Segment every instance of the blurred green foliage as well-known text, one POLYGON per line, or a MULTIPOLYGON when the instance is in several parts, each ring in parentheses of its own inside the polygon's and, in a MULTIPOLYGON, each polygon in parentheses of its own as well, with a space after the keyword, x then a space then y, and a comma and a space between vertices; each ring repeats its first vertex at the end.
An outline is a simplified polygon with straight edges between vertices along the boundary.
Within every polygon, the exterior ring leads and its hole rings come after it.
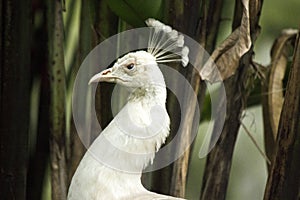
POLYGON ((161 19, 162 13, 162 0, 110 0, 106 0, 109 6, 113 12, 123 20, 135 27, 137 27, 144 26, 144 22, 147 18, 152 17, 156 18, 157 19, 161 19))

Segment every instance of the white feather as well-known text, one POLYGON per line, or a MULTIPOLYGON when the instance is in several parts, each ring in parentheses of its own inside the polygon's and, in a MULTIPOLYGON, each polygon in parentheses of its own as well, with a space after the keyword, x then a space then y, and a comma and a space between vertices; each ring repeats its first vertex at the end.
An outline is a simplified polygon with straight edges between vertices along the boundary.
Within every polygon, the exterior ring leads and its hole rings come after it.
POLYGON ((183 35, 179 35, 177 39, 177 43, 178 47, 183 47, 184 45, 184 39, 183 35))
POLYGON ((173 29, 169 26, 164 24, 159 21, 152 18, 150 18, 146 20, 146 24, 150 27, 154 27, 155 30, 153 34, 151 35, 150 36, 148 44, 148 52, 152 54, 156 59, 157 63, 176 62, 181 61, 184 67, 185 66, 186 66, 189 60, 188 57, 188 49, 184 44, 184 36, 173 29), (181 59, 177 57, 182 56, 181 59))
POLYGON ((146 190, 141 183, 141 174, 143 169, 154 159, 155 153, 165 141, 169 133, 169 128, 170 120, 165 106, 166 100, 166 88, 163 76, 157 65, 153 56, 147 52, 143 51, 130 53, 121 58, 117 61, 109 72, 101 73, 94 76, 101 77, 101 76, 114 77, 113 80, 125 80, 123 84, 133 90, 127 103, 124 107, 103 131, 93 143, 81 161, 72 179, 69 189, 68 196, 68 200, 139 200, 166 199, 175 200, 180 198, 171 197, 154 193, 146 190), (160 109, 158 113, 160 117, 158 123, 153 126, 149 126, 153 121, 153 110, 157 105, 160 109), (129 73, 124 72, 124 67, 133 62, 136 70, 133 77, 129 73), (135 131, 136 126, 139 131, 135 131))
POLYGON ((170 37, 173 41, 174 40, 178 37, 178 32, 176 30, 172 30, 172 32, 170 33, 170 37))

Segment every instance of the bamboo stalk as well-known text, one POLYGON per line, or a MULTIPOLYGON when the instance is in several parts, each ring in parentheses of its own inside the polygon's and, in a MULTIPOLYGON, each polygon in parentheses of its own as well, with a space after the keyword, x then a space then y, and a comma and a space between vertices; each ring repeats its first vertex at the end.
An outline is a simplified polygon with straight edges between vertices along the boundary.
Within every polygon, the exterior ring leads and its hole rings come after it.
POLYGON ((66 199, 67 193, 67 179, 66 156, 66 137, 65 132, 66 130, 65 115, 66 103, 65 105, 66 94, 66 90, 64 58, 64 51, 63 47, 64 41, 64 32, 62 14, 62 2, 59 0, 52 1, 48 0, 48 17, 49 57, 50 92, 50 154, 51 176, 52 200, 61 200, 66 199))

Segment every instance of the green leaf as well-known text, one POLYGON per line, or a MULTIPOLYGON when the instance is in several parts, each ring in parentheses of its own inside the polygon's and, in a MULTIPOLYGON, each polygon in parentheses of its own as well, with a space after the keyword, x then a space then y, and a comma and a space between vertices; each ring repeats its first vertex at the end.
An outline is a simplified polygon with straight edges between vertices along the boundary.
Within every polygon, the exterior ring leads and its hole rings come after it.
POLYGON ((162 0, 107 0, 107 3, 113 12, 123 20, 132 25, 133 26, 137 27, 144 26, 144 22, 147 18, 151 17, 153 18, 160 19, 161 18, 161 14, 162 0))

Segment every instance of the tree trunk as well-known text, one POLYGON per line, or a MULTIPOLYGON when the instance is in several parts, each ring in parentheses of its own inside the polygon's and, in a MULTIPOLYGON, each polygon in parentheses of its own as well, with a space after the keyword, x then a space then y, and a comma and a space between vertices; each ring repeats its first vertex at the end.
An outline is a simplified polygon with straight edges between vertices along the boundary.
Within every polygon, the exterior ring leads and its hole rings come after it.
POLYGON ((299 166, 300 168, 299 155, 300 145, 295 141, 299 141, 300 135, 299 131, 300 129, 300 85, 297 83, 300 75, 300 46, 299 33, 298 35, 294 52, 293 62, 290 73, 284 102, 280 118, 275 151, 275 158, 271 168, 266 187, 264 200, 297 199, 300 186, 300 177, 299 166))
POLYGON ((64 61, 64 51, 63 47, 64 41, 64 32, 62 16, 62 2, 59 0, 48 1, 48 33, 49 41, 48 45, 49 53, 49 63, 50 85, 50 154, 51 178, 52 200, 62 200, 66 199, 67 193, 67 179, 66 156, 66 130, 65 115, 66 85, 66 81, 64 61))
MULTIPOLYGON (((276 145, 275 146, 278 131, 280 115, 282 110, 284 99, 284 95, 283 91, 284 89, 283 80, 287 72, 288 58, 290 56, 288 52, 291 47, 291 41, 295 40, 296 36, 295 31, 287 30, 289 31, 283 31, 280 37, 277 38, 272 47, 271 52, 271 63, 267 70, 265 74, 266 78, 263 80, 262 85, 263 92, 262 99, 263 114, 264 126, 264 135, 265 147, 267 155, 269 159, 274 159, 274 152, 276 145), (282 91, 283 92, 277 92, 282 91)), ((268 173, 271 169, 271 164, 268 164, 268 173)))
MULTIPOLYGON (((197 16, 201 8, 203 13, 210 13, 209 17, 208 15, 203 15, 201 23, 200 22, 200 17, 195 19, 193 24, 190 23, 185 25, 184 30, 188 30, 185 33, 192 37, 205 47, 212 49, 211 47, 215 45, 218 27, 219 27, 222 6, 223 0, 211 1, 206 8, 206 1, 199 1, 191 0, 185 2, 184 7, 185 14, 184 18, 188 18, 189 15, 197 16), (201 32, 200 29, 204 28, 204 30, 209 29, 209 30, 201 32), (214 9, 214 12, 208 12, 213 9, 214 9), (201 24, 203 27, 199 28, 201 24)), ((195 93, 198 94, 198 99, 191 94, 186 94, 185 104, 186 108, 186 113, 182 113, 183 119, 183 130, 178 134, 181 134, 181 141, 174 151, 176 152, 184 147, 191 139, 192 132, 192 128, 195 123, 199 124, 198 120, 197 123, 194 118, 196 108, 197 100, 199 101, 201 107, 204 100, 206 89, 205 83, 201 81, 198 71, 192 69, 185 72, 185 75, 190 81, 195 93)), ((175 196, 181 197, 185 196, 186 179, 188 171, 190 153, 191 147, 184 152, 184 153, 173 165, 173 169, 170 193, 175 196)), ((204 55, 197 55, 199 56, 197 65, 201 65, 202 57, 204 55)))
MULTIPOLYGON (((246 86, 248 70, 252 56, 253 50, 251 50, 240 60, 240 65, 235 75, 224 81, 227 99, 227 114, 222 133, 216 145, 210 153, 207 159, 204 173, 203 182, 200 199, 204 200, 208 199, 213 200, 218 200, 225 199, 229 178, 232 159, 233 152, 240 125, 241 115, 245 105, 248 94, 246 86)), ((256 0, 250 0, 250 25, 252 44, 255 40, 259 29, 258 25, 258 21, 262 3, 262 1, 256 0)), ((236 1, 235 16, 233 23, 233 29, 237 28, 240 24, 242 13, 242 8, 240 0, 236 1)))
POLYGON ((30 79, 30 48, 31 36, 30 1, 26 0, 22 1, 10 0, 0 2, 1 21, 0 36, 0 59, 1 63, 0 76, 0 103, 1 109, 0 114, 1 121, 0 127, 1 131, 0 138, 0 199, 16 199, 21 200, 26 199, 26 188, 28 149, 28 141, 29 137, 28 130, 29 119, 30 79))

